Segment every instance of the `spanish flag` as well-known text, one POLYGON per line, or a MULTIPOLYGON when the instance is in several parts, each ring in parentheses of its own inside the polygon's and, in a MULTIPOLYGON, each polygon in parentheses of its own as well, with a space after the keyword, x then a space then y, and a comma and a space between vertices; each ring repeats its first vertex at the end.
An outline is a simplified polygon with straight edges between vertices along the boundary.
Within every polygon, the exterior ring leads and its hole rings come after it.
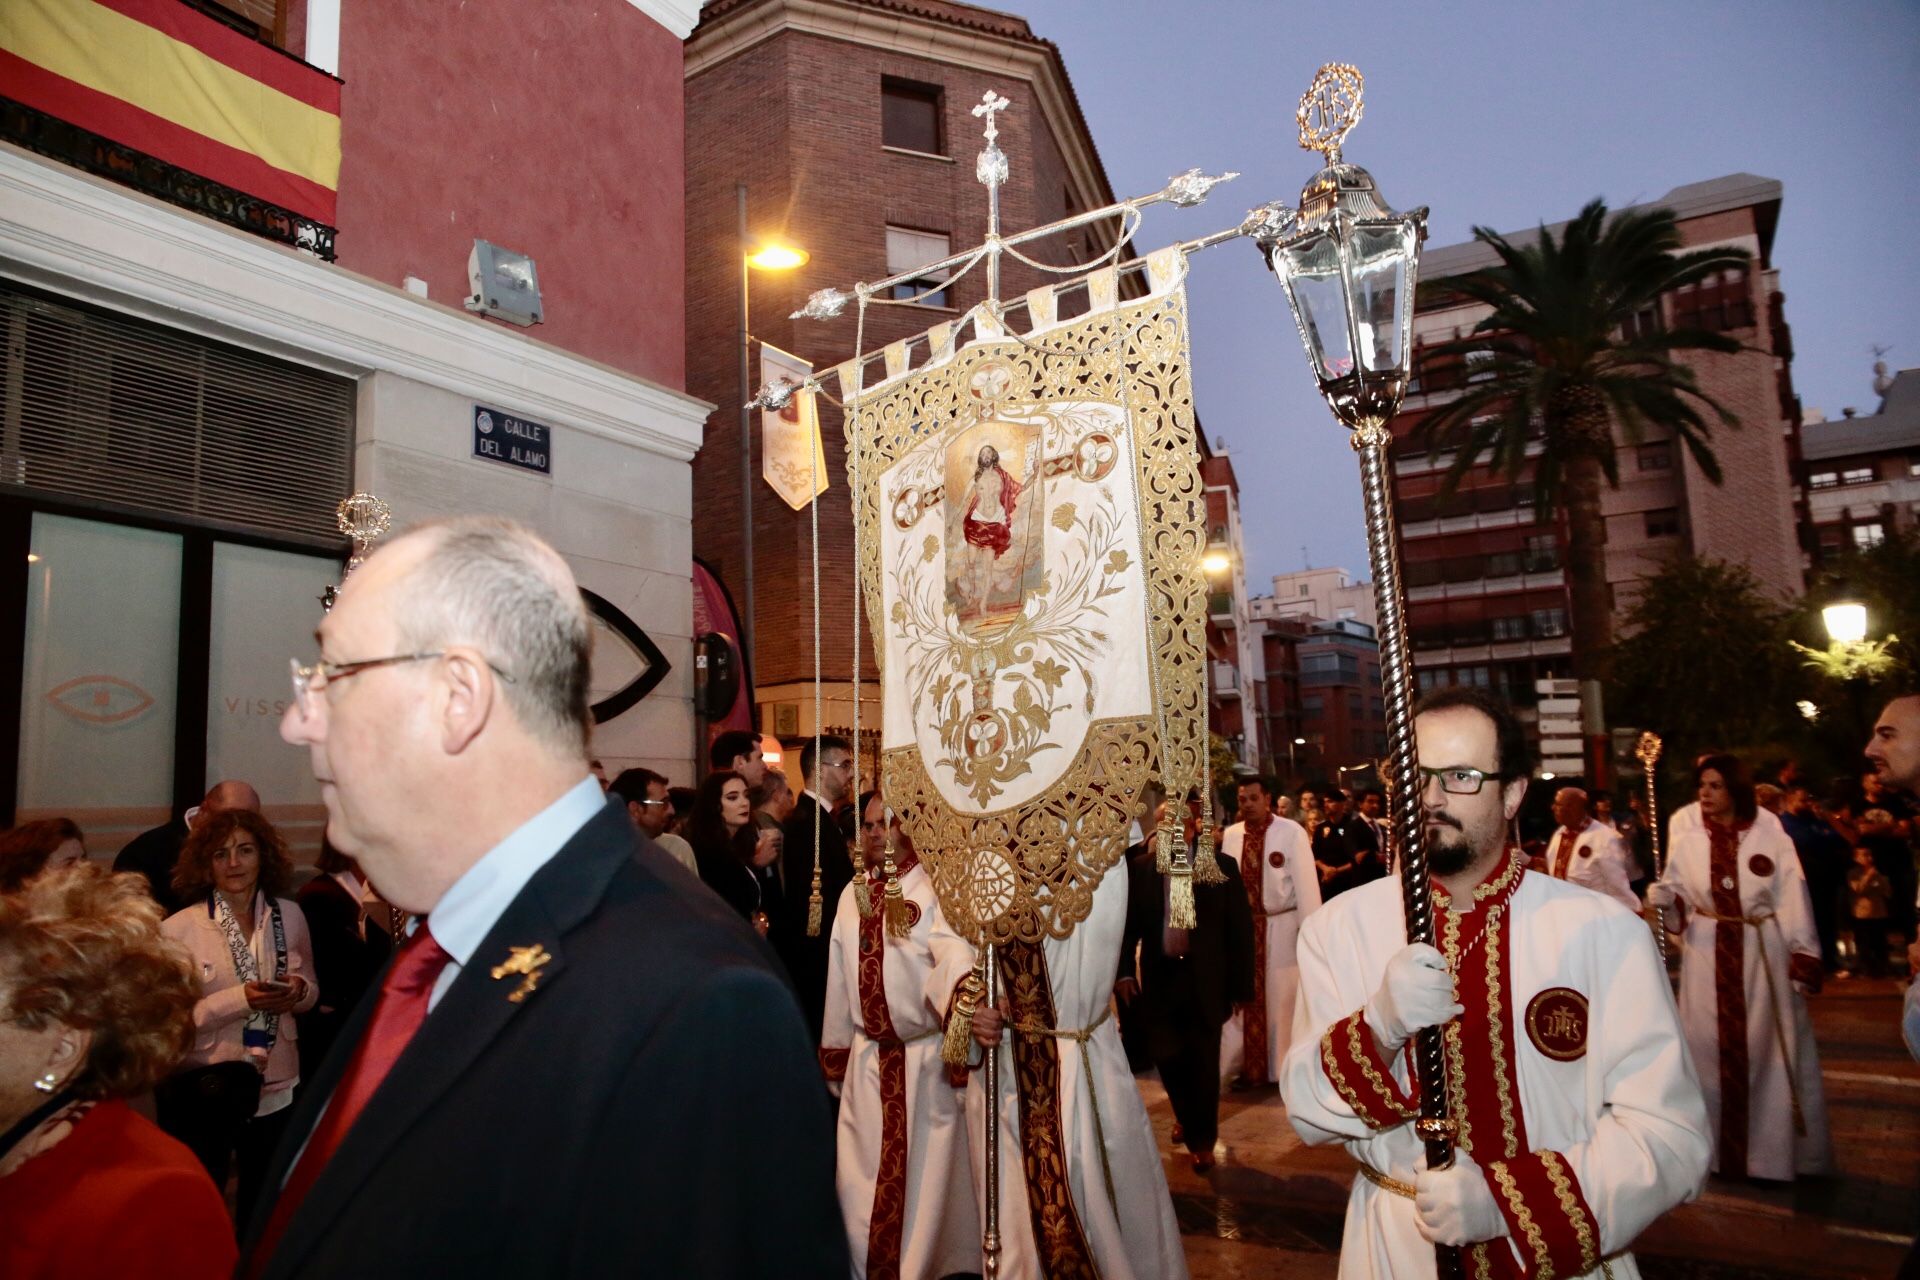
POLYGON ((340 83, 336 78, 250 38, 175 0, 0 0, 0 95, 205 178, 329 226, 334 224, 340 157, 340 83))

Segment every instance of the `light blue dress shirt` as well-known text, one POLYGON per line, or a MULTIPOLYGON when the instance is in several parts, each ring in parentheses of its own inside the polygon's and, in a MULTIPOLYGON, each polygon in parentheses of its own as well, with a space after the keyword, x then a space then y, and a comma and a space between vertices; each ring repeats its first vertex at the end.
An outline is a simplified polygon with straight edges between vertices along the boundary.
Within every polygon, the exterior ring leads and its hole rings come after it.
POLYGON ((434 939, 452 958, 439 975, 429 998, 429 1011, 435 1008, 497 921, 534 875, 607 804, 597 781, 587 775, 574 787, 491 849, 449 888, 429 914, 434 939))

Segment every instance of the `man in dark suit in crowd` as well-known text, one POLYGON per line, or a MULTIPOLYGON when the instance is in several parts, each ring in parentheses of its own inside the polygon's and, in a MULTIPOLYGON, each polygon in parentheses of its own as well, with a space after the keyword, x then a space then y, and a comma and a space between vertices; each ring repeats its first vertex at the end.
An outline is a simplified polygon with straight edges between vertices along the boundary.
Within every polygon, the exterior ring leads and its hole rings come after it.
POLYGON ((369 916, 367 884, 357 864, 324 840, 317 863, 320 874, 299 889, 297 899, 307 924, 313 955, 315 978, 320 988, 319 1000, 309 1012, 298 1015, 300 1075, 303 1082, 314 1081, 343 1025, 379 976, 392 950, 388 909, 369 916))
POLYGON ((741 775, 750 789, 761 787, 765 778, 766 766, 758 735, 746 730, 730 730, 717 735, 709 747, 709 764, 712 771, 730 770, 741 775))
POLYGON ((848 739, 835 735, 823 736, 805 743, 800 754, 805 790, 783 822, 781 908, 774 918, 770 939, 786 964, 815 1044, 819 1042, 824 1013, 830 927, 840 895, 854 874, 846 836, 835 815, 851 800, 852 750, 848 739), (821 878, 822 924, 817 936, 808 936, 807 927, 813 880, 816 814, 818 818, 819 867, 821 878))
POLYGON ((165 914, 171 915, 185 905, 177 899, 172 886, 172 876, 181 849, 191 827, 202 817, 229 810, 260 811, 261 803, 256 790, 245 781, 229 780, 215 784, 199 804, 167 823, 139 834, 120 850, 113 864, 114 872, 137 872, 147 879, 150 892, 165 914))
MULTIPOLYGON (((1221 1033, 1234 1004, 1254 999, 1251 908, 1235 858, 1215 853, 1226 880, 1215 885, 1193 883, 1197 924, 1191 929, 1174 929, 1167 921, 1168 879, 1156 870, 1155 831, 1167 817, 1163 793, 1151 783, 1144 797, 1143 841, 1130 849, 1125 866, 1129 881, 1128 911, 1115 990, 1128 1022, 1138 1021, 1176 1116, 1175 1142, 1185 1142, 1196 1173, 1214 1169, 1219 1110, 1221 1033), (1138 974, 1133 968, 1138 947, 1138 974)), ((1198 813, 1187 817, 1188 842, 1198 838, 1198 813)))
POLYGON ((292 1114, 261 1203, 244 1232, 242 1273, 249 1277, 730 1277, 845 1277, 850 1266, 833 1190, 833 1134, 815 1060, 789 990, 751 929, 636 830, 587 772, 589 619, 566 562, 529 530, 504 520, 469 518, 426 525, 388 543, 349 578, 319 632, 321 660, 304 675, 281 736, 308 748, 335 846, 356 860, 383 897, 419 920, 292 1114))
POLYGON ((1323 820, 1310 831, 1315 861, 1321 874, 1323 901, 1345 891, 1384 876, 1386 868, 1373 828, 1351 809, 1351 796, 1341 788, 1326 790, 1323 796, 1323 820))

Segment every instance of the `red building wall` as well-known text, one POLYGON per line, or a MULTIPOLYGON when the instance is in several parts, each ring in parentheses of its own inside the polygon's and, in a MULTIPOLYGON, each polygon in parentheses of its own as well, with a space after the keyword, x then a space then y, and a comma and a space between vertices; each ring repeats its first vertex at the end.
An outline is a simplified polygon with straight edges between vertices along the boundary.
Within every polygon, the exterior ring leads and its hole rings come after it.
POLYGON ((682 46, 671 31, 620 0, 544 0, 537 6, 410 0, 406 3, 349 3, 341 6, 342 168, 338 197, 340 265, 397 287, 409 274, 427 281, 432 299, 457 307, 469 291, 466 266, 473 239, 485 239, 535 258, 545 315, 532 337, 679 390, 684 387, 684 136, 682 46))

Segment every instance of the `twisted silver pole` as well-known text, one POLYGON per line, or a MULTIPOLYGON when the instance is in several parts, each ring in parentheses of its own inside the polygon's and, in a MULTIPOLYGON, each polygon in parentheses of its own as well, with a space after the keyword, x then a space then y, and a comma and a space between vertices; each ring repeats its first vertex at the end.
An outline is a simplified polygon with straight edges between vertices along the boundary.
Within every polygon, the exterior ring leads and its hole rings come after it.
MULTIPOLYGON (((1641 733, 1636 745, 1636 754, 1643 767, 1646 792, 1646 821, 1648 825, 1649 847, 1654 881, 1658 882, 1664 874, 1664 863, 1661 847, 1657 800, 1656 767, 1662 751, 1662 740, 1650 731, 1641 733)), ((1656 906, 1652 911, 1652 926, 1663 967, 1667 964, 1669 947, 1664 912, 1656 906)))
MULTIPOLYGON (((986 1100, 985 1159, 985 1199, 983 1253, 983 1280, 995 1280, 998 1275, 1000 1246, 999 1229, 999 1046, 986 1049, 984 1068, 984 1088, 986 1100)), ((988 942, 985 950, 983 999, 991 1007, 997 1008, 997 947, 988 942)), ((1003 1042, 1010 1029, 1003 1027, 1003 1042)))
MULTIPOLYGON (((1435 944, 1435 928, 1427 854, 1423 839, 1422 798, 1412 717, 1413 687, 1397 532, 1387 458, 1392 433, 1383 421, 1368 421, 1353 429, 1350 442, 1359 458, 1369 554, 1378 618, 1380 659, 1393 781, 1390 795, 1408 943, 1435 944)), ((1429 1168, 1440 1169, 1451 1166, 1456 1123, 1448 1116, 1442 1028, 1429 1026, 1416 1034, 1415 1059, 1421 1114, 1414 1127, 1424 1143, 1429 1168)), ((1444 1274, 1449 1251, 1440 1254, 1444 1274)))

